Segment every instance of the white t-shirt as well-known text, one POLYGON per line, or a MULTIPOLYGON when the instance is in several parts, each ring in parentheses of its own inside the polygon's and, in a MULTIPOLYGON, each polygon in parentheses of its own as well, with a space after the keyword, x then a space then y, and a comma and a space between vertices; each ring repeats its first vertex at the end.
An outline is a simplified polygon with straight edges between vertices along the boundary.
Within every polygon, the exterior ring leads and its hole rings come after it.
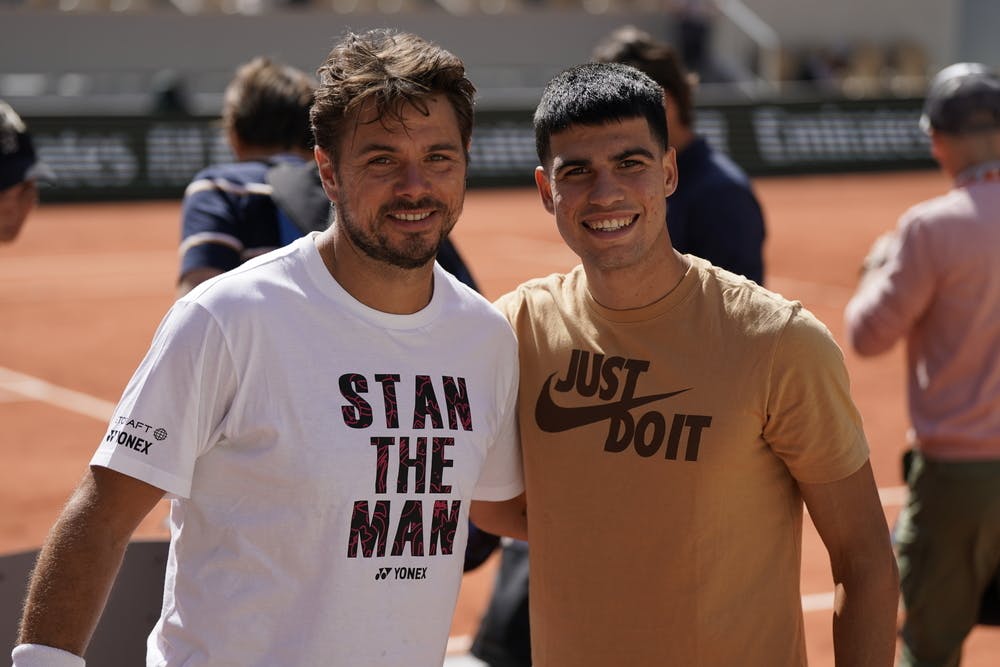
POLYGON ((208 282, 177 302, 160 325, 150 349, 126 389, 108 431, 92 461, 165 489, 171 496, 171 542, 162 615, 149 639, 148 665, 223 666, 324 665, 426 667, 441 665, 461 578, 470 499, 505 500, 523 490, 515 418, 518 371, 516 344, 510 325, 483 298, 435 266, 433 299, 414 315, 392 315, 370 309, 352 298, 328 273, 311 235, 208 282))

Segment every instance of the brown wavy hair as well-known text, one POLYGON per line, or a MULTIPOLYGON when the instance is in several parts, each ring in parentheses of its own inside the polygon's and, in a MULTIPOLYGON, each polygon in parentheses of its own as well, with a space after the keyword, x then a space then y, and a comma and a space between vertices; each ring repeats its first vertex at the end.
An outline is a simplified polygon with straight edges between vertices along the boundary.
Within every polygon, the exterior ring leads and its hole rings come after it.
POLYGON ((448 98, 456 113, 463 145, 467 147, 472 133, 475 87, 466 75, 464 64, 458 57, 437 45, 413 34, 386 29, 376 29, 361 33, 348 33, 333 47, 324 63, 317 71, 320 83, 311 112, 311 122, 316 144, 334 158, 348 117, 367 103, 372 103, 381 122, 401 122, 403 109, 409 105, 427 115, 426 98, 440 93, 448 98))

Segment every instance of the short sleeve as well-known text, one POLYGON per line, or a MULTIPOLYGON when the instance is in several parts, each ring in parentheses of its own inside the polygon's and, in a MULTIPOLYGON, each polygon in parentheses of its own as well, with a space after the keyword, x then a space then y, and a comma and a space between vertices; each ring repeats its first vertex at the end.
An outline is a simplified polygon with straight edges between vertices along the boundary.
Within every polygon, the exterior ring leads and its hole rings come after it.
POLYGON ((791 315, 776 344, 771 372, 764 437, 772 449, 783 461, 796 479, 809 483, 825 483, 845 478, 860 468, 868 458, 869 450, 860 415, 850 395, 849 380, 842 352, 825 326, 807 311, 798 307, 791 315))
POLYGON ((476 500, 499 501, 506 500, 517 496, 524 490, 523 473, 517 414, 517 407, 519 372, 516 343, 511 333, 510 342, 501 353, 499 361, 503 369, 501 375, 506 386, 499 387, 498 396, 502 397, 502 404, 497 406, 497 421, 496 437, 488 449, 487 454, 474 496, 476 500))
POLYGON ((226 417, 237 387, 237 376, 226 340, 216 321, 201 305, 183 299, 173 306, 155 333, 151 346, 126 387, 105 435, 90 464, 107 467, 149 483, 177 496, 189 497, 197 458, 217 443, 224 433, 226 417))

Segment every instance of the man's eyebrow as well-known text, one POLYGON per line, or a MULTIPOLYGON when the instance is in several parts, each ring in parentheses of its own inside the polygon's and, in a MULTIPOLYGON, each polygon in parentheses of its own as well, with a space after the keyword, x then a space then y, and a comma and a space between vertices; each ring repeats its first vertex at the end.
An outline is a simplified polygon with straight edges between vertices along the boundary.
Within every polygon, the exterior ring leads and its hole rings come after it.
POLYGON ((363 146, 359 149, 359 153, 364 154, 376 152, 386 152, 393 153, 397 152, 396 147, 388 144, 382 144, 373 142, 363 146))
POLYGON ((651 151, 643 147, 635 147, 626 149, 613 156, 613 161, 620 161, 637 155, 645 157, 649 159, 655 158, 651 151))
POLYGON ((553 168, 558 171, 570 167, 574 167, 587 166, 592 162, 588 159, 582 158, 557 159, 554 162, 553 168))
MULTIPOLYGON (((395 145, 372 142, 361 147, 359 151, 362 154, 378 152, 395 153, 399 152, 399 148, 395 145)), ((439 142, 426 147, 425 152, 441 152, 446 151, 461 152, 460 146, 452 142, 439 142)))
POLYGON ((439 143, 433 144, 427 148, 427 152, 451 151, 456 152, 461 152, 462 150, 460 146, 452 142, 443 142, 439 143))
MULTIPOLYGON (((618 162, 636 156, 642 156, 652 160, 655 157, 651 151, 641 146, 625 148, 621 151, 611 156, 611 161, 618 162)), ((563 160, 557 160, 553 167, 557 171, 570 167, 590 166, 592 160, 585 158, 568 158, 563 160)))

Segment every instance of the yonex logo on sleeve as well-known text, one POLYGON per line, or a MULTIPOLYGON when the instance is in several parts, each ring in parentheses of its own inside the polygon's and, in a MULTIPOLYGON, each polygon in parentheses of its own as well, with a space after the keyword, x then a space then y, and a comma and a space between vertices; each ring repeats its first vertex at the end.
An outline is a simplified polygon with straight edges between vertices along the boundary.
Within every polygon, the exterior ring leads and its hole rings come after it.
POLYGON ((161 427, 157 428, 138 420, 129 417, 119 416, 114 420, 113 425, 117 427, 109 430, 105 438, 105 442, 112 443, 131 449, 145 455, 149 454, 150 447, 155 443, 149 439, 150 435, 157 441, 164 441, 168 436, 167 430, 161 427))

